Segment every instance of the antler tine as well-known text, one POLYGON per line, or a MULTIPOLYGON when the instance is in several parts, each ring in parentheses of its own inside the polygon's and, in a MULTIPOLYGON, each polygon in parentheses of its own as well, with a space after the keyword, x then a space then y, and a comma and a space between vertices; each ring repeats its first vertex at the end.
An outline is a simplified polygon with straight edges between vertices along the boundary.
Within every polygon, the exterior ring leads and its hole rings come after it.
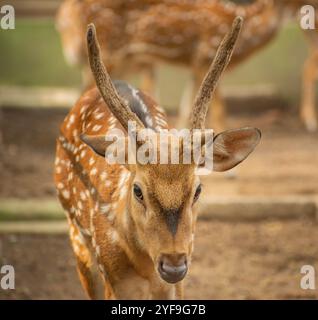
POLYGON ((205 77, 197 94, 194 104, 193 110, 190 121, 191 125, 191 129, 204 129, 205 125, 205 120, 209 104, 212 98, 214 91, 221 76, 223 72, 227 66, 230 60, 238 37, 242 26, 243 21, 243 17, 236 17, 233 22, 231 30, 224 38, 218 49, 216 54, 210 67, 205 77))
POLYGON ((87 43, 89 60, 91 68, 93 74, 98 88, 104 100, 108 106, 111 111, 118 120, 127 131, 128 129, 128 121, 135 121, 138 130, 144 128, 142 123, 135 113, 132 112, 127 105, 121 98, 118 94, 106 69, 101 59, 100 51, 100 47, 97 39, 95 26, 93 23, 88 25, 87 34, 87 43))

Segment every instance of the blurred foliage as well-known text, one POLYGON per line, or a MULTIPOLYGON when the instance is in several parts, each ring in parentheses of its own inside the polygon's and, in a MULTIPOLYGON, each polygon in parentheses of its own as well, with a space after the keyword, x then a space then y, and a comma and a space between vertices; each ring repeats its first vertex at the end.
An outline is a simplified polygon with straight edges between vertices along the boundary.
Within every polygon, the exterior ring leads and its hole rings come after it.
MULTIPOLYGON (((69 67, 64 60, 60 41, 52 20, 38 20, 18 19, 15 30, 6 31, 0 30, 0 84, 30 86, 63 86, 80 87, 81 77, 79 69, 69 67)), ((297 25, 289 24, 271 43, 234 70, 226 75, 224 81, 225 85, 243 85, 270 84, 277 87, 282 94, 291 100, 298 99, 301 82, 302 66, 307 53, 307 45, 303 36, 297 25)), ((159 69, 159 85, 162 104, 169 106, 178 104, 180 96, 189 75, 187 70, 177 67, 165 66, 159 69)), ((138 77, 132 77, 132 83, 138 83, 138 77)))
POLYGON ((0 30, 0 84, 34 86, 32 85, 55 86, 80 86, 80 74, 79 70, 68 67, 65 62, 62 52, 59 36, 55 29, 54 24, 52 20, 40 19, 31 20, 27 19, 16 19, 16 30, 0 30))

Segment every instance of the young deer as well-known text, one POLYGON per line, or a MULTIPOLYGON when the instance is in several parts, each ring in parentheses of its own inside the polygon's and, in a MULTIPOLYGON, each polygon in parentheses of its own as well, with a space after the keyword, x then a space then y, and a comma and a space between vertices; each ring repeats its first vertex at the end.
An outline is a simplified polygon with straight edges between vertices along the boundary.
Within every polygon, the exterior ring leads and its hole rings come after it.
MULTIPOLYGON (((200 180, 196 173, 197 165, 192 161, 187 164, 173 164, 170 159, 168 164, 109 164, 104 157, 109 144, 104 137, 107 131, 115 127, 127 130, 129 121, 135 121, 138 131, 148 127, 157 137, 163 129, 168 128, 164 112, 152 99, 142 92, 122 82, 112 82, 102 62, 94 25, 90 25, 87 33, 88 51, 91 68, 98 88, 93 88, 82 96, 63 122, 57 144, 55 167, 55 181, 60 201, 67 214, 70 230, 71 243, 77 259, 79 276, 89 298, 125 299, 141 299, 149 298, 160 299, 183 298, 182 282, 190 265, 197 214, 197 203, 201 190, 200 180)), ((212 141, 200 140, 202 145, 213 143, 213 162, 215 171, 224 171, 232 168, 242 161, 254 150, 260 139, 260 130, 253 128, 243 128, 223 132, 214 137, 212 141)), ((191 120, 191 133, 196 129, 203 129, 209 103, 219 78, 229 61, 242 24, 242 18, 236 18, 231 30, 224 39, 200 88, 194 104, 191 120)), ((128 138, 118 137, 126 144, 128 138)), ((141 148, 144 144, 139 142, 137 149, 141 148)), ((169 149, 174 148, 169 140, 169 149)))

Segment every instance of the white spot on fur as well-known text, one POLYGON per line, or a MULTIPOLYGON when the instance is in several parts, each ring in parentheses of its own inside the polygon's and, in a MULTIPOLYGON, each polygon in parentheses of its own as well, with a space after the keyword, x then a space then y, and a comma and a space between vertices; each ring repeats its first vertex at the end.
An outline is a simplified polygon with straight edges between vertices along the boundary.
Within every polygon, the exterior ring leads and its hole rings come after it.
POLYGON ((65 199, 69 199, 70 197, 70 192, 68 190, 64 190, 62 191, 62 195, 65 199))
POLYGON ((103 113, 98 113, 100 114, 97 114, 94 116, 96 120, 100 120, 104 115, 103 113))
POLYGON ((68 175, 68 181, 71 181, 73 178, 73 172, 71 171, 68 175))
POLYGON ((86 195, 82 190, 80 193, 80 197, 84 202, 87 198, 86 195))
POLYGON ((106 187, 110 187, 112 184, 113 183, 109 180, 108 179, 105 183, 105 184, 106 187))
POLYGON ((109 212, 111 208, 111 204, 104 204, 100 206, 100 211, 105 214, 109 213, 109 212))
POLYGON ((71 125, 75 122, 75 115, 73 114, 71 114, 67 123, 66 128, 69 129, 71 125))
POLYGON ((114 243, 118 242, 119 238, 119 236, 116 230, 112 229, 110 229, 107 231, 107 235, 110 240, 114 243))
POLYGON ((100 176, 101 181, 104 181, 107 177, 107 173, 106 172, 102 172, 100 176))
POLYGON ((88 105, 83 105, 80 110, 80 114, 84 113, 84 112, 88 107, 88 105))
POLYGON ((64 188, 64 184, 62 183, 58 183, 57 186, 58 189, 63 189, 64 188))
POLYGON ((102 127, 101 125, 95 125, 92 130, 92 131, 96 132, 100 130, 102 127))

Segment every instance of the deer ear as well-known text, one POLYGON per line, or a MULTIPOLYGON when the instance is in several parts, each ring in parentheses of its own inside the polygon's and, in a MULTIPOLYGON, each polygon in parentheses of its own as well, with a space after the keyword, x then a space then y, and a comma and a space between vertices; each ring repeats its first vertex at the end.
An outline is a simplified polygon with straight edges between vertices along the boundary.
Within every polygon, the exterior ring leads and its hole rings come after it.
POLYGON ((213 143, 213 170, 219 172, 228 170, 234 167, 243 161, 252 152, 259 142, 261 138, 261 133, 259 129, 253 128, 243 128, 239 129, 225 131, 219 134, 214 138, 213 143))
POLYGON ((105 155, 106 149, 113 143, 110 141, 106 141, 105 136, 106 135, 91 135, 81 134, 80 137, 81 140, 86 144, 97 154, 103 157, 105 157, 105 155))
POLYGON ((130 164, 128 162, 128 151, 127 138, 124 136, 117 136, 115 141, 107 141, 105 135, 90 135, 82 134, 79 138, 86 144, 97 154, 105 158, 108 163, 113 164, 120 164, 125 166, 128 170, 133 171, 135 167, 134 163, 130 164))

